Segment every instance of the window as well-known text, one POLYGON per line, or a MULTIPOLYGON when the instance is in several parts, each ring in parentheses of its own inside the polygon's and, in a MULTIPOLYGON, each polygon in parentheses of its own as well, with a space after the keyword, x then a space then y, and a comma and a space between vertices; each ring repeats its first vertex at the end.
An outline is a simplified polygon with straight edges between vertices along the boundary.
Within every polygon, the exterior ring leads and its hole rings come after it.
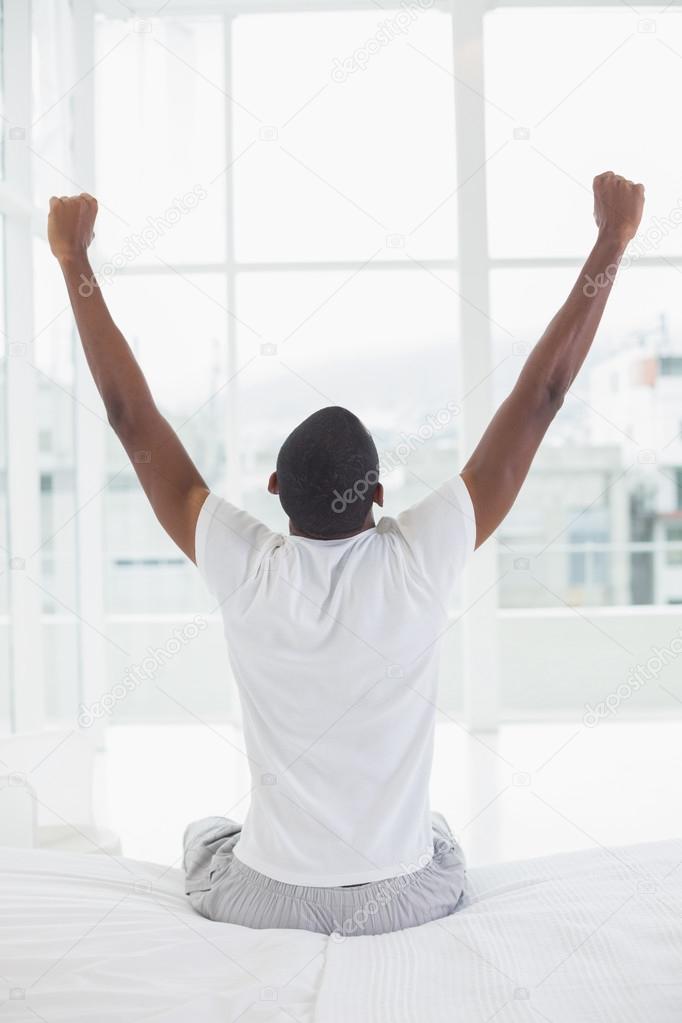
MULTIPOLYGON (((221 488, 225 478, 228 391, 220 390, 227 374, 225 295, 224 276, 216 274, 187 274, 178 280, 173 274, 122 275, 111 282, 106 298, 149 378, 160 407, 174 425, 210 486, 221 488)), ((107 432, 107 484, 103 492, 105 563, 105 609, 110 613, 188 612, 207 602, 197 573, 158 525, 118 438, 107 432)))
POLYGON ((660 368, 662 376, 682 376, 682 356, 673 357, 665 356, 660 358, 660 368))
POLYGON ((668 256, 682 252, 682 209, 675 170, 679 160, 678 141, 666 129, 666 105, 651 100, 678 91, 682 45, 682 25, 678 16, 647 18, 646 8, 587 4, 573 7, 496 8, 485 16, 485 38, 490 244, 492 257, 584 257, 592 242, 590 184, 595 173, 618 166, 648 186, 648 214, 631 254, 668 256), (609 131, 604 131, 604 97, 608 97, 609 131))
POLYGON ((673 258, 682 255, 682 206, 667 159, 676 159, 677 142, 664 136, 662 107, 647 97, 660 96, 680 79, 680 19, 640 17, 631 9, 587 5, 573 8, 494 9, 485 16, 488 215, 491 258, 491 309, 497 401, 509 391, 527 352, 567 294, 594 240, 590 180, 600 170, 615 167, 647 185, 647 208, 640 232, 630 247, 596 343, 534 465, 516 508, 500 530, 501 600, 505 607, 656 603, 661 565, 653 535, 642 540, 636 495, 645 486, 654 511, 667 510, 670 471, 665 467, 679 442, 679 427, 682 308, 673 258), (511 571, 518 557, 531 559, 528 573, 511 571), (609 132, 603 132, 603 98, 609 95, 609 132), (596 513, 605 519, 595 534, 589 524, 596 513), (626 69, 638 66, 636 80, 626 69), (581 125, 579 144, 574 129, 581 125))
MULTIPOLYGON (((211 485, 280 529, 284 515, 265 487, 283 438, 305 415, 326 404, 341 403, 358 410, 374 433, 390 473, 386 480, 388 512, 395 512, 456 470, 459 408, 453 397, 458 313, 456 183, 450 16, 427 9, 413 20, 408 38, 397 37, 364 68, 358 51, 377 30, 376 10, 180 17, 170 14, 141 23, 98 17, 94 79, 97 106, 96 163, 100 206, 101 273, 114 314, 137 353, 159 401, 211 485)), ((178 616, 211 607, 195 572, 159 529, 117 440, 108 436, 102 494, 106 633, 127 655, 109 645, 111 678, 120 678, 138 641, 149 636, 151 615, 161 636, 178 616)), ((193 651, 194 697, 209 715, 224 713, 216 681, 224 660, 193 651)), ((178 705, 149 690, 126 701, 117 716, 178 716, 178 705)))
POLYGON ((231 85, 238 103, 234 116, 233 154, 242 154, 235 164, 235 253, 238 260, 366 260, 371 257, 404 261, 407 238, 410 251, 417 258, 453 258, 456 252, 455 168, 451 28, 449 15, 427 8, 412 20, 410 28, 366 60, 361 52, 378 31, 378 11, 370 5, 367 11, 309 12, 239 16, 233 24, 231 85))
POLYGON ((277 502, 265 490, 281 441, 300 420, 325 404, 340 404, 355 409, 374 434, 384 469, 387 509, 392 515, 423 493, 425 486, 439 485, 455 466, 459 407, 453 400, 452 382, 456 377, 455 325, 457 320, 456 276, 452 273, 433 276, 420 268, 374 270, 349 276, 347 272, 330 271, 240 274, 237 293, 241 314, 262 338, 275 339, 276 349, 271 356, 258 357, 259 347, 248 327, 238 327, 239 374, 242 439, 241 471, 244 500, 251 511, 281 529, 283 516, 277 502))
MULTIPOLYGON (((357 409, 374 433, 386 465, 387 513, 394 514, 458 469, 472 442, 467 424, 483 422, 488 382, 496 404, 510 391, 530 348, 568 292, 592 240, 590 179, 610 165, 648 183, 647 214, 604 319, 598 341, 536 461, 520 499, 498 533, 498 565, 486 588, 498 594, 502 623, 557 617, 581 607, 609 608, 682 602, 677 528, 668 517, 682 506, 682 307, 678 284, 682 253, 682 210, 676 184, 680 144, 656 98, 679 91, 682 21, 670 10, 648 19, 622 3, 490 8, 484 19, 485 125, 455 118, 456 86, 481 51, 455 47, 448 5, 422 5, 405 30, 379 41, 378 23, 404 10, 371 4, 255 12, 249 5, 190 4, 182 16, 168 5, 149 19, 96 3, 94 54, 71 16, 87 6, 34 0, 28 34, 32 36, 31 88, 18 88, 19 66, 5 67, 0 107, 11 121, 11 97, 31 95, 32 159, 21 171, 5 131, 0 209, 5 237, 3 300, 12 307, 18 275, 33 282, 33 372, 24 407, 10 412, 36 444, 18 493, 10 478, 4 419, 0 423, 0 542, 8 555, 26 506, 40 507, 34 544, 39 601, 29 629, 8 572, 0 573, 0 718, 9 718, 13 697, 6 682, 18 638, 40 636, 44 678, 57 668, 59 693, 45 686, 47 719, 55 722, 114 683, 198 609, 211 620, 204 639, 115 709, 111 719, 185 717, 186 678, 193 677, 192 711, 208 718, 235 714, 223 680, 229 672, 214 612, 196 574, 158 527, 87 378, 62 286, 39 228, 48 195, 97 188, 101 204, 94 260, 111 307, 149 376, 155 395, 211 486, 281 529, 283 515, 265 485, 284 435, 313 409, 336 402, 357 409), (479 238, 467 240, 456 138, 484 130, 488 243, 474 274, 490 283, 491 372, 471 388, 461 387, 460 364, 473 339, 460 336, 460 318, 470 305, 468 268, 479 238), (16 208, 33 231, 32 252, 17 257, 16 208), (603 131, 603 96, 609 96, 610 131, 603 131)), ((502 697, 516 708, 544 699, 540 680, 522 693, 510 683, 502 697)), ((0 336, 0 393, 12 368, 8 341, 0 336)))
MULTIPOLYGON (((7 427, 6 416, 2 415, 0 419, 0 549, 2 553, 3 569, 0 573, 0 729, 8 730, 12 719, 12 702, 10 661, 10 637, 9 620, 10 606, 9 575, 7 563, 9 556, 9 540, 7 438, 7 427)), ((0 404, 6 408, 7 366, 8 353, 7 349, 4 296, 5 287, 4 232, 4 218, 0 217, 0 404)))
MULTIPOLYGON (((376 12, 369 12, 299 13, 153 20, 153 31, 129 34, 125 23, 104 18, 98 21, 96 85, 102 131, 97 138, 98 182, 110 201, 102 211, 102 249, 119 255, 103 266, 112 307, 150 378, 156 395, 211 484, 281 529, 282 511, 265 489, 280 443, 300 419, 323 404, 346 403, 364 417, 394 468, 386 489, 394 512, 455 469, 458 413, 450 384, 456 373, 457 278, 452 265, 456 253, 454 121, 449 18, 437 11, 424 11, 407 42, 396 39, 368 68, 334 79, 335 58, 349 58, 377 28, 376 12), (198 189, 201 198, 172 227, 165 224, 175 198, 198 189), (126 255, 147 227, 150 243, 126 255), (225 93, 235 98, 226 118, 225 93)), ((106 606, 112 613, 189 610, 203 600, 195 574, 160 531, 115 440, 109 442, 105 492, 106 606)))
POLYGON ((33 84, 31 142, 34 158, 32 162, 33 196, 37 207, 43 209, 46 196, 71 194, 74 189, 72 139, 67 127, 69 120, 69 96, 74 84, 74 26, 70 13, 59 0, 31 0, 32 34, 32 86, 33 84))
MULTIPOLYGON (((5 37, 4 28, 4 0, 0 0, 0 115, 2 115, 4 120, 5 105, 4 88, 4 41, 5 37)), ((4 132, 0 138, 0 180, 5 179, 5 138, 4 132)))
POLYGON ((226 195, 224 38, 222 18, 165 17, 151 21, 132 20, 122 8, 123 19, 101 17, 97 18, 94 78, 98 122, 107 128, 96 132, 96 178, 99 192, 108 197, 100 212, 101 252, 107 255, 105 273, 145 266, 168 269, 168 264, 209 263, 225 260, 226 195))
POLYGON ((582 508, 574 510, 574 524, 569 528, 568 541, 575 550, 571 555, 569 578, 569 585, 587 589, 594 585, 599 588, 601 600, 595 602, 604 603, 604 589, 609 583, 607 548, 610 537, 610 525, 608 508, 592 507, 586 511, 582 508))
MULTIPOLYGON (((666 557, 666 564, 669 566, 682 566, 682 524, 669 525, 666 529, 666 539, 668 544, 673 545, 673 549, 668 551, 666 557)), ((675 597, 669 598, 668 602, 678 602, 679 598, 675 597)))
POLYGON ((79 697, 79 619, 73 612, 78 609, 77 566, 77 522, 74 375, 74 339, 72 318, 65 304, 62 280, 45 241, 36 238, 33 250, 34 273, 39 286, 34 289, 34 356, 38 409, 38 463, 40 494, 40 530, 38 560, 44 658, 49 671, 58 675, 61 685, 46 687, 46 714, 49 719, 66 720, 79 697))
MULTIPOLYGON (((33 356, 37 441, 37 470, 39 493, 39 535, 32 564, 39 593, 44 671, 60 678, 60 686, 45 685, 44 712, 48 722, 68 721, 81 693, 80 628, 93 628, 81 603, 78 585, 78 511, 76 469, 76 392, 73 320, 65 298, 62 279, 45 240, 37 237, 33 243, 33 356)), ((75 179, 72 133, 72 89, 75 79, 74 24, 69 10, 56 0, 34 0, 32 7, 32 175, 34 200, 43 218, 49 195, 73 193, 75 179)))

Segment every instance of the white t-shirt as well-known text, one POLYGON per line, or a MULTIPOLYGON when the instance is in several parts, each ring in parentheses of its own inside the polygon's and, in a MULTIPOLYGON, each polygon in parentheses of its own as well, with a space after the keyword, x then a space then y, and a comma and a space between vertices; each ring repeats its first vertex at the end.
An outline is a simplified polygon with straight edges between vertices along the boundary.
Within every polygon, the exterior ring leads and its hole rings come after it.
POLYGON ((245 864, 278 881, 307 886, 351 885, 407 874, 428 863, 433 852, 429 789, 436 707, 439 639, 447 626, 447 605, 455 581, 476 543, 473 505, 463 480, 458 476, 394 519, 384 516, 375 527, 348 539, 322 541, 274 533, 252 516, 210 493, 200 513, 196 533, 196 563, 218 603, 243 709, 243 725, 252 778, 251 804, 234 854, 245 864))

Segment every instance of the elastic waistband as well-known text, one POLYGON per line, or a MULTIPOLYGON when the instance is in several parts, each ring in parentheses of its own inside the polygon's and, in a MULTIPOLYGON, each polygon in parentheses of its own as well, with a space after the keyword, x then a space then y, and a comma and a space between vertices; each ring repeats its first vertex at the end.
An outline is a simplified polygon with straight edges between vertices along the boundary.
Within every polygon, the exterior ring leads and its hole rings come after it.
POLYGON ((320 887, 296 885, 276 880, 261 873, 248 866, 235 856, 232 861, 229 872, 233 875, 238 874, 239 878, 261 890, 266 890, 277 896, 286 897, 320 905, 330 907, 341 902, 345 905, 356 905, 359 909, 379 893, 392 897, 420 881, 426 872, 433 868, 433 858, 428 864, 413 872, 378 881, 343 887, 320 887))

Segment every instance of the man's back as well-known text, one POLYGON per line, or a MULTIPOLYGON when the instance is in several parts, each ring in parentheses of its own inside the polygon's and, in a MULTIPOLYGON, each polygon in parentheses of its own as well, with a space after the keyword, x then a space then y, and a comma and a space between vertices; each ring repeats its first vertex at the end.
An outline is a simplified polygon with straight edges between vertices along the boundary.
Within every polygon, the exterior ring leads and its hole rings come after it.
POLYGON ((241 696, 253 784, 250 811, 234 855, 257 871, 292 884, 327 886, 355 884, 412 872, 429 861, 433 845, 428 793, 435 714, 439 639, 446 625, 446 607, 456 578, 475 543, 474 511, 464 482, 458 476, 396 519, 385 517, 375 526, 347 539, 319 540, 273 533, 255 519, 210 494, 198 519, 196 541, 197 563, 221 606, 230 655, 241 696))

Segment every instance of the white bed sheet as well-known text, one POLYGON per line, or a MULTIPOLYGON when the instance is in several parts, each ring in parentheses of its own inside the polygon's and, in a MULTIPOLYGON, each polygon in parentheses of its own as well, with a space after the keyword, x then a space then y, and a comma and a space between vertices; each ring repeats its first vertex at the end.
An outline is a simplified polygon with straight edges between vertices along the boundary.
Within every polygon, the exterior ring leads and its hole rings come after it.
POLYGON ((194 914, 183 895, 181 873, 152 864, 54 852, 0 849, 0 1023, 62 1023, 66 1021, 188 1023, 490 1023, 682 1023, 682 841, 575 853, 473 870, 466 907, 449 919, 393 935, 339 940, 296 931, 256 931, 206 921, 194 914))
POLYGON ((316 1018, 317 1023, 377 1023, 660 1023, 682 1023, 682 842, 672 841, 612 850, 590 850, 471 871, 469 903, 452 917, 415 929, 380 937, 330 941, 316 1018))
POLYGON ((193 911, 184 897, 181 872, 157 865, 99 855, 85 855, 0 848, 0 1023, 61 1023, 86 1020, 90 1023, 128 1023, 147 1020, 156 1023, 285 1023, 311 1023, 327 938, 301 931, 257 931, 204 920, 193 911))

